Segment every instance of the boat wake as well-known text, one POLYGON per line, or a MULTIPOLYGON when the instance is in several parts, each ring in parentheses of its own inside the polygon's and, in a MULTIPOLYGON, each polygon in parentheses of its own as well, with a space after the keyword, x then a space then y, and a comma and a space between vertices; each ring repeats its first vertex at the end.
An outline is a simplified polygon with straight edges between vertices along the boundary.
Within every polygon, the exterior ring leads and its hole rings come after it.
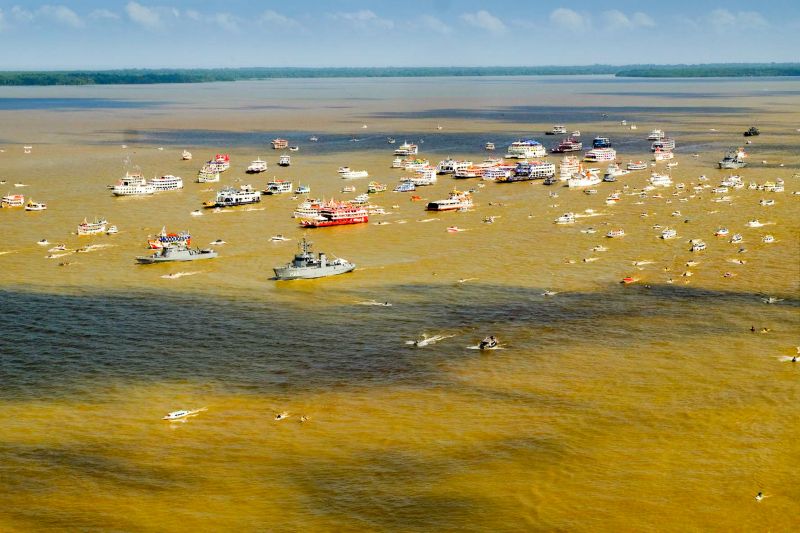
POLYGON ((357 305, 374 306, 391 307, 392 305, 391 303, 387 302, 381 302, 374 300, 369 300, 367 301, 363 301, 357 302, 357 305))
POLYGON ((479 345, 469 346, 466 347, 466 349, 475 350, 487 351, 492 350, 502 350, 506 349, 506 348, 499 344, 495 346, 491 347, 487 347, 481 348, 479 343, 479 345))
POLYGON ((4 255, 14 253, 16 253, 16 250, 10 250, 8 251, 0 251, 0 255, 4 255))
POLYGON ((59 254, 51 254, 47 256, 46 257, 46 258, 51 259, 55 259, 66 256, 76 253, 73 251, 63 253, 59 254))
POLYGON ((423 347, 429 345, 434 344, 439 341, 456 336, 454 335, 434 335, 429 337, 424 333, 421 338, 416 340, 410 341, 406 341, 406 345, 412 345, 416 347, 423 347))
POLYGON ((82 248, 77 249, 76 252, 85 253, 92 252, 104 248, 116 246, 112 244, 91 244, 93 245, 88 245, 82 248))
POLYGON ((182 277, 195 275, 200 273, 203 271, 190 271, 188 272, 177 272, 175 273, 162 275, 161 278, 168 279, 177 279, 182 277))

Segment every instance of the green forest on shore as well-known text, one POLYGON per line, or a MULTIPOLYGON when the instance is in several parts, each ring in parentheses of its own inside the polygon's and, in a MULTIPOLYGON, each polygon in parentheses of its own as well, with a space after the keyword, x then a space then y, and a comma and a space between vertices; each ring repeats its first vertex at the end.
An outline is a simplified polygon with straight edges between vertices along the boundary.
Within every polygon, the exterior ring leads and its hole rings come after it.
POLYGON ((210 69, 146 69, 59 71, 0 71, 0 86, 85 85, 149 84, 195 83, 292 78, 418 77, 577 75, 613 75, 617 77, 649 78, 714 77, 759 77, 800 76, 800 63, 765 63, 757 64, 642 65, 614 66, 610 65, 509 67, 365 67, 361 68, 265 67, 210 69))

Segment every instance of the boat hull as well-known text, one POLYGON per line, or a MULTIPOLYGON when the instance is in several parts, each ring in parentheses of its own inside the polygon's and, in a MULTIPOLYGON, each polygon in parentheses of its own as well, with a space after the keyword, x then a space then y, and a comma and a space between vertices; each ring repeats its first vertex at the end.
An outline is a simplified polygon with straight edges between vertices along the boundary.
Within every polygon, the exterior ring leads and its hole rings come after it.
POLYGON ((136 257, 136 261, 141 264, 150 264, 172 262, 181 262, 192 261, 217 258, 218 254, 212 251, 202 251, 196 254, 164 257, 158 256, 142 256, 136 257))
POLYGON ((302 220, 300 224, 304 227, 311 228, 345 225, 359 224, 368 222, 368 216, 359 216, 355 217, 335 220, 330 220, 326 219, 322 220, 302 220))
POLYGON ((339 265, 329 266, 322 268, 294 268, 282 267, 274 268, 275 279, 279 281, 288 281, 304 279, 315 279, 348 273, 355 269, 355 264, 348 264, 346 265, 339 265))

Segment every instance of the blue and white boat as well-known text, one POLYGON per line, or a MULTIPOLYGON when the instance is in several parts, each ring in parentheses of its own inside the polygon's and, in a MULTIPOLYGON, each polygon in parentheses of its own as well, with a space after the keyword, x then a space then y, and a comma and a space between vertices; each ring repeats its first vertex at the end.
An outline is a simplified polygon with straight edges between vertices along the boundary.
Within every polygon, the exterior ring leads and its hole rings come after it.
POLYGON ((593 139, 592 144, 593 148, 607 148, 613 146, 609 138, 605 137, 598 136, 593 139))
POLYGON ((404 180, 397 185, 394 189, 394 192, 408 192, 415 191, 416 187, 414 183, 408 180, 404 180))

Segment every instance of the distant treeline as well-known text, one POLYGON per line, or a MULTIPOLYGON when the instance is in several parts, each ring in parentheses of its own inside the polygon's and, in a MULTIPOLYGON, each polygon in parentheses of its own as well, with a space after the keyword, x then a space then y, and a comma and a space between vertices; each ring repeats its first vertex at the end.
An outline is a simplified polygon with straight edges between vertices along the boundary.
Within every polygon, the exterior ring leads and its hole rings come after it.
POLYGON ((800 76, 800 63, 773 63, 769 64, 716 64, 694 65, 645 65, 622 67, 614 74, 618 77, 656 77, 669 78, 692 77, 762 77, 785 76, 800 76))
POLYGON ((600 65, 575 66, 503 67, 380 67, 358 68, 259 68, 197 69, 137 69, 94 71, 12 71, 0 72, 0 86, 65 85, 157 84, 194 83, 289 78, 399 77, 507 76, 556 75, 614 75, 620 77, 727 77, 800 76, 800 63, 768 64, 652 65, 634 65, 622 66, 600 65))

